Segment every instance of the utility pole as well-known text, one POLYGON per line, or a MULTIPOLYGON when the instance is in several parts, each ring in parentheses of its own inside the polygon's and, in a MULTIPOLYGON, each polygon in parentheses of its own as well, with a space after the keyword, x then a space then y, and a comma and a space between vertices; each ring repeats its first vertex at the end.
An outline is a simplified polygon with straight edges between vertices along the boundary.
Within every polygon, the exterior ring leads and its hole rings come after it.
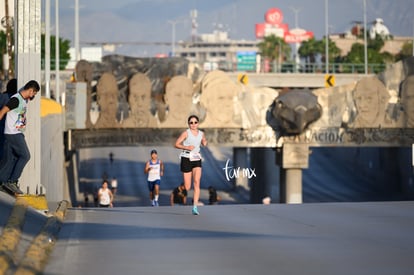
MULTIPOLYGON (((300 60, 298 51, 300 44, 301 43, 296 42, 295 45, 295 64, 296 64, 295 68, 295 72, 297 72, 299 66, 300 60)), ((295 16, 295 29, 297 29, 299 28, 298 17, 298 13, 299 13, 301 9, 293 8, 295 7, 290 7, 290 9, 294 12, 295 16)))
POLYGON ((79 0, 75 0, 75 24, 74 37, 75 55, 75 60, 77 63, 80 59, 80 55, 79 36, 79 0))
POLYGON ((368 62, 367 45, 367 30, 366 7, 366 0, 363 0, 364 19, 364 66, 365 74, 368 74, 368 62))
POLYGON ((325 44, 326 42, 325 49, 325 73, 328 74, 329 72, 329 35, 328 16, 329 13, 328 8, 328 0, 325 0, 325 44))
POLYGON ((61 103, 60 94, 60 51, 59 46, 60 48, 59 29, 59 0, 55 0, 55 81, 56 87, 55 91, 56 101, 60 103, 61 103))
POLYGON ((46 99, 51 97, 50 88, 50 0, 45 0, 45 70, 45 95, 46 99))
POLYGON ((196 9, 192 10, 191 9, 190 13, 192 28, 191 35, 193 44, 195 41, 196 43, 197 37, 197 29, 198 25, 197 20, 197 15, 198 13, 196 9))

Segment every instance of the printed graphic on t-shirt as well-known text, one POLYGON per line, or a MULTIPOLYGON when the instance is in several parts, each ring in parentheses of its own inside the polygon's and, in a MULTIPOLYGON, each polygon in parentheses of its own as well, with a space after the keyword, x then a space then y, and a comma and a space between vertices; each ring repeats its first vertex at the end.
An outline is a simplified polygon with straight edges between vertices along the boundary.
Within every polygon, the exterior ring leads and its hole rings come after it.
POLYGON ((24 131, 26 126, 26 108, 23 108, 18 115, 17 119, 15 123, 15 128, 21 131, 24 131))

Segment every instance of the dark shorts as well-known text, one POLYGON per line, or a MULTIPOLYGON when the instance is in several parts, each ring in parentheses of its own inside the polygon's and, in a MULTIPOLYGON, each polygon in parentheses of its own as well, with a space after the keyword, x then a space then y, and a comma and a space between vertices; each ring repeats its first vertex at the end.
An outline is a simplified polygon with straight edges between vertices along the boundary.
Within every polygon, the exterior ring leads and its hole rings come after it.
POLYGON ((198 167, 202 167, 201 160, 195 161, 190 161, 190 159, 189 158, 181 157, 181 163, 180 168, 183 173, 191 172, 193 168, 198 167))
POLYGON ((155 184, 156 185, 160 185, 160 180, 155 180, 157 181, 148 181, 148 187, 149 191, 152 191, 150 192, 154 191, 155 184))

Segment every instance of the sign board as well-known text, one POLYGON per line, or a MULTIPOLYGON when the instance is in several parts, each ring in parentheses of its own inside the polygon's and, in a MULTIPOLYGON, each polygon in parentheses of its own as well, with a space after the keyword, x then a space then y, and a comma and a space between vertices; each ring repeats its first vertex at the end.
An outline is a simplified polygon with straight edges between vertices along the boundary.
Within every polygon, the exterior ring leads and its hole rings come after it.
POLYGON ((307 41, 313 37, 315 37, 314 36, 313 32, 304 30, 305 29, 292 29, 285 33, 284 40, 287 43, 300 43, 304 41, 307 41))
POLYGON ((237 52, 237 70, 240 71, 256 71, 256 52, 254 51, 239 51, 241 52, 237 52))
POLYGON ((283 20, 283 14, 281 10, 277 8, 270 8, 265 14, 265 22, 271 24, 276 25, 280 24, 283 20))
POLYGON ((283 38, 288 30, 288 28, 287 24, 275 25, 273 25, 265 23, 257 23, 255 26, 255 32, 256 38, 263 38, 269 36, 274 35, 277 37, 283 38))
POLYGON ((325 87, 331 87, 335 86, 335 77, 336 76, 332 75, 327 74, 326 76, 325 74, 325 87))

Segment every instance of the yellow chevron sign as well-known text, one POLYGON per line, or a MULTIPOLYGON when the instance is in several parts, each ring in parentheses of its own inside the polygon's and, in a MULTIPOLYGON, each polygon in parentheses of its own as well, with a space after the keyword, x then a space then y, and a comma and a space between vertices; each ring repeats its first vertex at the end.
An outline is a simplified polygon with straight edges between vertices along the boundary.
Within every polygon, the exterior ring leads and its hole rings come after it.
POLYGON ((239 74, 238 77, 238 81, 243 84, 247 85, 248 83, 248 76, 245 74, 239 74))
POLYGON ((336 76, 332 75, 327 74, 326 76, 325 74, 325 87, 331 87, 335 86, 335 77, 336 76))

